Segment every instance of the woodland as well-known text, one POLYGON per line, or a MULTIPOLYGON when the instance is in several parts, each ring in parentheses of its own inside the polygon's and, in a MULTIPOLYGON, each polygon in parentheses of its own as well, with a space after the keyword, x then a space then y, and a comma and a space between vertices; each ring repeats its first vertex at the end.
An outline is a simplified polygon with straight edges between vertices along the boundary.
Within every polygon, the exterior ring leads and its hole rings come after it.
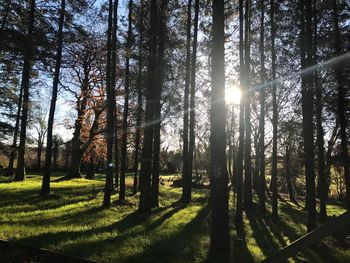
POLYGON ((350 0, 344 0, 25 0, 0 0, 0 262, 328 262, 350 262, 350 0))

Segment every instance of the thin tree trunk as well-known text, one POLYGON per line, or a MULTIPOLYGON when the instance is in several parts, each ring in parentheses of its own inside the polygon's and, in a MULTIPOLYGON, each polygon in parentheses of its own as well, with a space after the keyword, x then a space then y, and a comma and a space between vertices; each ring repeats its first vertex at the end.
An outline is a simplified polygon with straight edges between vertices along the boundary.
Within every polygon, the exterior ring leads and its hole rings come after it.
POLYGON ((152 162, 153 138, 153 126, 152 124, 154 116, 154 104, 153 100, 155 89, 156 64, 157 62, 156 58, 157 50, 157 23, 158 7, 157 0, 151 0, 151 7, 150 5, 151 15, 150 42, 149 46, 148 69, 147 87, 146 94, 146 101, 145 118, 144 133, 142 153, 141 163, 140 180, 139 191, 140 189, 140 193, 139 212, 150 211, 151 207, 151 184, 152 162))
POLYGON ((139 158, 140 146, 141 132, 142 110, 142 86, 143 60, 142 56, 143 30, 143 25, 144 5, 143 0, 141 0, 140 3, 141 7, 140 8, 140 23, 139 28, 140 26, 139 50, 138 57, 139 57, 138 72, 137 84, 138 102, 137 114, 136 127, 135 146, 134 155, 134 167, 133 169, 134 171, 133 192, 135 195, 138 189, 138 172, 139 158))
POLYGON ((188 0, 187 17, 187 30, 186 53, 186 73, 185 78, 184 101, 184 106, 183 129, 183 187, 183 191, 181 201, 188 203, 191 199, 191 178, 189 167, 189 161, 190 163, 189 154, 189 93, 191 70, 191 18, 192 4, 192 0, 188 0))
POLYGON ((291 151, 290 147, 287 146, 286 149, 285 166, 286 178, 288 191, 289 193, 289 198, 291 202, 295 203, 296 201, 295 197, 294 196, 293 186, 291 178, 290 165, 290 157, 291 151))
POLYGON ((194 29, 194 33, 192 46, 191 77, 190 100, 190 112, 189 135, 189 180, 188 178, 189 184, 189 196, 191 201, 192 175, 195 143, 195 133, 194 129, 195 125, 195 104, 196 82, 196 72, 197 53, 198 31, 199 9, 199 0, 195 0, 195 6, 194 29))
MULTIPOLYGON (((116 89, 116 68, 117 50, 117 46, 116 48, 117 43, 118 11, 118 6, 119 2, 118 0, 114 0, 113 19, 111 42, 111 85, 115 91, 116 89)), ((113 187, 113 180, 112 178, 111 188, 114 189, 118 190, 119 182, 119 162, 118 141, 118 137, 117 133, 118 129, 117 121, 118 121, 117 117, 116 98, 113 104, 114 110, 114 156, 115 166, 114 170, 115 176, 115 183, 113 187)))
POLYGON ((211 127, 210 149, 211 173, 210 195, 211 203, 211 221, 210 250, 222 253, 226 253, 230 250, 229 231, 228 198, 228 176, 226 162, 225 107, 225 103, 221 103, 224 98, 225 90, 224 45, 224 2, 220 0, 214 0, 212 5, 213 9, 213 19, 212 71, 211 113, 210 119, 211 127))
POLYGON ((249 210, 252 206, 252 177, 251 154, 251 138, 250 107, 251 98, 250 83, 250 22, 251 4, 251 0, 246 0, 245 5, 245 87, 246 91, 245 95, 245 130, 246 134, 245 139, 244 170, 245 175, 244 186, 244 208, 249 210))
POLYGON ((38 172, 40 171, 41 167, 41 163, 42 147, 42 142, 39 136, 39 139, 37 147, 37 168, 38 172))
MULTIPOLYGON (((344 81, 345 76, 343 70, 343 65, 339 64, 335 64, 334 69, 336 77, 338 94, 338 118, 340 126, 340 134, 342 155, 342 159, 344 171, 344 176, 346 188, 346 201, 347 209, 350 210, 350 172, 348 150, 348 146, 346 130, 347 125, 347 121, 345 113, 345 107, 346 103, 345 98, 346 93, 345 80, 344 81)), ((336 0, 332 0, 333 9, 332 12, 334 25, 335 39, 334 43, 335 53, 336 56, 340 56, 342 54, 341 45, 340 31, 339 26, 339 17, 338 8, 336 0)))
MULTIPOLYGON (((318 194, 320 201, 320 219, 323 223, 327 218, 326 201, 326 197, 325 190, 326 192, 325 171, 325 160, 324 137, 324 132, 322 124, 323 123, 322 116, 323 107, 322 102, 322 98, 323 96, 322 91, 322 87, 320 86, 318 73, 317 70, 314 74, 314 83, 316 99, 315 103, 316 111, 316 121, 317 137, 316 141, 318 153, 318 194)), ((317 41, 318 37, 317 26, 317 12, 316 1, 314 0, 313 3, 313 16, 314 20, 313 29, 313 37, 314 39, 313 44, 313 48, 314 64, 318 63, 317 62, 317 41)))
POLYGON ((235 163, 235 169, 237 194, 235 222, 236 227, 243 227, 243 169, 244 147, 244 129, 245 131, 244 124, 244 106, 245 102, 244 101, 245 97, 244 88, 244 67, 243 38, 243 30, 244 26, 243 17, 243 0, 239 0, 239 47, 240 69, 240 80, 241 92, 242 94, 240 103, 239 124, 239 144, 238 148, 237 159, 235 163))
POLYGON ((23 181, 25 178, 25 167, 24 158, 25 154, 26 134, 29 103, 30 76, 32 63, 32 59, 34 51, 33 41, 32 36, 33 38, 35 11, 35 0, 30 0, 30 8, 28 14, 29 21, 28 26, 27 39, 26 41, 24 58, 22 76, 21 85, 21 89, 23 89, 23 106, 21 120, 20 140, 18 154, 18 158, 16 172, 14 179, 16 181, 23 181))
POLYGON ((270 19, 271 27, 271 45, 272 67, 272 82, 273 80, 272 89, 272 96, 273 112, 272 123, 273 127, 272 158, 272 174, 271 179, 272 201, 272 216, 274 220, 278 220, 278 208, 277 175, 277 161, 278 163, 277 156, 277 139, 278 133, 277 135, 278 118, 277 99, 276 88, 276 84, 274 80, 276 79, 276 65, 275 42, 275 36, 276 32, 275 19, 275 6, 276 4, 274 0, 270 0, 271 10, 271 21, 270 19))
POLYGON ((124 202, 125 198, 125 176, 127 168, 127 142, 128 122, 129 104, 130 82, 130 60, 131 54, 132 20, 132 11, 133 5, 132 0, 129 0, 129 4, 128 27, 128 32, 126 48, 126 61, 125 84, 125 90, 124 109, 123 113, 122 134, 121 159, 120 185, 119 200, 124 202))
POLYGON ((53 128, 56 105, 58 91, 58 87, 60 75, 60 71, 62 58, 63 38, 63 31, 65 16, 65 0, 61 0, 60 14, 59 21, 59 27, 57 33, 57 41, 56 60, 53 84, 52 94, 49 113, 47 132, 47 140, 46 147, 45 162, 43 178, 41 190, 41 195, 46 195, 50 193, 50 175, 51 171, 52 149, 52 144, 53 128))
POLYGON ((265 86, 266 77, 265 60, 265 52, 264 43, 265 35, 264 37, 265 31, 264 21, 265 13, 265 7, 264 0, 260 0, 261 15, 260 20, 260 59, 261 69, 260 76, 262 88, 260 90, 260 107, 259 130, 259 136, 260 134, 259 143, 259 158, 259 169, 258 167, 260 180, 259 186, 260 210, 261 215, 266 213, 265 194, 265 187, 266 183, 265 174, 265 118, 265 99, 266 95, 265 86))
POLYGON ((112 46, 113 16, 113 1, 109 0, 109 7, 107 39, 107 61, 106 78, 107 100, 107 157, 106 180, 104 194, 103 207, 110 207, 110 201, 111 191, 113 180, 113 147, 114 139, 115 117, 115 90, 112 84, 111 71, 111 58, 112 46))
MULTIPOLYGON (((305 169, 306 181, 306 203, 308 211, 307 231, 309 232, 316 228, 316 197, 315 184, 314 161, 314 150, 313 141, 314 143, 313 132, 313 81, 312 74, 305 75, 305 72, 302 76, 302 102, 303 124, 304 148, 305 169)), ((301 0, 302 21, 301 26, 302 26, 301 35, 302 50, 301 54, 302 66, 303 69, 307 68, 312 65, 312 22, 312 17, 311 2, 309 1, 301 0), (304 8, 305 6, 306 14, 304 8)))
POLYGON ((18 99, 17 110, 15 127, 14 131, 13 140, 9 161, 8 167, 7 168, 6 175, 11 176, 13 175, 14 171, 13 167, 14 163, 14 160, 16 156, 17 148, 17 143, 19 128, 20 121, 21 115, 22 101, 23 93, 22 95, 23 91, 22 85, 20 88, 20 91, 18 99))

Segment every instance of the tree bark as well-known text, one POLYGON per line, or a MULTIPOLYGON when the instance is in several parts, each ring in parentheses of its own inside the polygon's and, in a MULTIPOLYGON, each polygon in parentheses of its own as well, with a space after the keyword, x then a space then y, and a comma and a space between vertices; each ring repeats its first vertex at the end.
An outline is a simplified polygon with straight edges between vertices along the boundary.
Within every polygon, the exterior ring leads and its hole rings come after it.
POLYGON ((21 89, 23 89, 23 100, 21 122, 20 136, 20 140, 18 154, 18 158, 16 172, 14 179, 16 181, 23 181, 25 178, 25 167, 24 158, 25 154, 26 134, 29 103, 30 76, 32 64, 33 55, 34 51, 33 40, 34 23, 35 15, 35 0, 30 0, 30 8, 28 14, 28 18, 29 22, 28 24, 27 39, 25 49, 22 76, 21 85, 21 89))
POLYGON ((266 213, 265 194, 265 187, 266 183, 265 174, 265 118, 265 99, 266 95, 265 86, 266 77, 265 60, 265 52, 264 43, 265 35, 264 37, 265 31, 264 21, 265 13, 265 7, 264 0, 260 0, 261 15, 260 18, 260 62, 261 66, 260 77, 261 81, 260 96, 260 106, 259 129, 259 136, 260 134, 258 150, 259 148, 259 156, 256 157, 259 158, 259 169, 258 167, 260 180, 258 187, 259 189, 260 211, 261 215, 266 213))
POLYGON ((210 191, 211 209, 211 221, 210 250, 222 253, 228 253, 230 249, 229 232, 228 197, 228 176, 226 164, 226 152, 225 117, 225 103, 221 103, 225 96, 224 38, 224 2, 220 0, 214 0, 212 5, 213 11, 213 19, 212 71, 211 111, 210 119, 211 127, 210 145, 211 177, 210 191))
POLYGON ((294 194, 292 181, 291 177, 290 164, 290 159, 291 151, 290 147, 287 146, 286 148, 285 165, 285 169, 287 185, 288 190, 289 194, 289 197, 290 201, 295 203, 296 201, 294 194))
POLYGON ((113 1, 109 0, 108 30, 107 33, 107 67, 106 72, 107 106, 107 156, 106 179, 104 194, 103 207, 110 207, 110 201, 111 191, 113 180, 113 149, 114 139, 115 117, 115 90, 112 84, 111 72, 112 70, 111 66, 112 62, 112 46, 113 22, 113 1))
POLYGON ((132 0, 129 0, 128 28, 127 42, 126 47, 126 61, 125 82, 124 109, 123 113, 122 134, 121 159, 120 185, 119 198, 120 202, 125 200, 125 176, 127 168, 127 142, 128 122, 129 104, 130 82, 130 60, 131 54, 132 20, 132 9, 133 4, 132 0))
POLYGON ((157 0, 151 0, 151 4, 150 8, 151 12, 151 16, 150 21, 151 21, 150 36, 149 52, 148 61, 148 74, 147 81, 145 118, 144 133, 142 155, 141 160, 140 183, 139 187, 140 193, 139 212, 145 212, 150 211, 151 207, 151 184, 152 162, 153 136, 153 127, 152 123, 154 120, 154 100, 156 69, 156 65, 157 61, 156 57, 157 53, 157 25, 158 5, 157 0))
MULTIPOLYGON (((313 87, 313 81, 312 74, 304 74, 301 75, 302 81, 302 108, 303 120, 302 122, 303 128, 305 172, 306 178, 306 205, 308 210, 307 231, 309 232, 316 228, 316 197, 315 184, 314 161, 314 148, 313 144, 314 140, 313 135, 313 98, 314 94, 313 87)), ((312 64, 312 21, 312 17, 311 2, 309 1, 301 0, 302 15, 301 17, 302 21, 301 26, 301 61, 302 69, 309 68, 312 64)))
POLYGON ((245 92, 244 85, 244 63, 243 42, 244 38, 243 31, 244 26, 243 17, 243 0, 239 0, 239 48, 240 70, 240 74, 241 98, 240 104, 239 123, 239 141, 237 157, 235 168, 236 182, 237 194, 235 222, 236 227, 243 227, 243 169, 244 147, 244 129, 245 131, 244 124, 244 101, 245 97, 244 90, 245 92))
POLYGON ((143 22, 144 8, 144 4, 143 0, 141 0, 140 3, 141 7, 140 8, 140 24, 139 26, 140 30, 139 35, 140 33, 139 44, 139 51, 138 56, 139 58, 138 69, 137 87, 138 105, 137 111, 136 130, 135 142, 134 159, 134 167, 133 169, 134 171, 133 192, 135 195, 138 189, 138 172, 139 158, 140 146, 141 132, 142 110, 142 106, 143 102, 142 99, 142 91, 143 61, 142 54, 143 32, 143 22))
POLYGON ((245 130, 246 134, 245 137, 244 171, 245 175, 244 184, 244 208, 249 210, 252 206, 252 177, 251 154, 251 140, 250 105, 251 100, 250 81, 250 22, 251 4, 251 0, 246 0, 245 5, 245 92, 245 121, 245 130))
POLYGON ((275 6, 276 4, 274 0, 270 0, 271 10, 271 21, 270 19, 271 27, 271 39, 272 73, 272 82, 273 80, 272 89, 272 93, 273 115, 272 120, 273 130, 273 134, 272 157, 272 174, 271 179, 272 201, 272 216, 274 220, 278 220, 278 209, 277 174, 277 164, 278 160, 277 145, 277 139, 278 133, 277 129, 278 123, 278 114, 277 103, 276 84, 275 82, 276 78, 276 65, 275 42, 275 36, 276 32, 275 19, 275 6))
POLYGON ((196 82, 196 71, 197 53, 198 31, 199 9, 199 0, 195 0, 195 6, 194 29, 194 33, 192 46, 191 69, 191 77, 190 100, 190 112, 189 135, 189 169, 188 167, 189 173, 189 182, 188 186, 189 186, 190 199, 191 199, 192 183, 192 174, 194 158, 195 138, 195 130, 194 132, 195 124, 195 104, 196 82))
POLYGON ((52 143, 53 130, 54 118, 57 98, 61 64, 62 60, 63 36, 63 31, 65 16, 65 0, 61 0, 60 14, 59 21, 59 27, 57 33, 57 41, 56 60, 53 84, 52 94, 49 113, 47 132, 47 140, 46 147, 45 162, 43 178, 41 190, 41 195, 46 195, 50 193, 50 180, 51 166, 53 142, 52 143))
MULTIPOLYGON (((346 111, 345 107, 346 103, 345 98, 346 94, 345 79, 343 70, 343 66, 339 64, 335 64, 334 69, 337 83, 338 99, 338 119, 340 127, 341 148, 342 152, 342 159, 344 171, 344 176, 346 187, 346 201, 347 209, 350 210, 350 172, 348 150, 348 144, 346 130, 347 124, 346 111)), ((336 56, 340 56, 342 54, 341 43, 341 38, 339 26, 339 17, 338 8, 336 0, 332 0, 332 11, 334 27, 335 39, 334 43, 335 53, 336 56)))
POLYGON ((180 200, 186 203, 190 202, 191 198, 191 177, 189 168, 190 164, 189 153, 189 92, 191 72, 191 24, 192 0, 188 0, 187 17, 187 29, 186 52, 186 73, 185 78, 184 101, 184 106, 183 129, 183 187, 183 191, 182 196, 180 200))

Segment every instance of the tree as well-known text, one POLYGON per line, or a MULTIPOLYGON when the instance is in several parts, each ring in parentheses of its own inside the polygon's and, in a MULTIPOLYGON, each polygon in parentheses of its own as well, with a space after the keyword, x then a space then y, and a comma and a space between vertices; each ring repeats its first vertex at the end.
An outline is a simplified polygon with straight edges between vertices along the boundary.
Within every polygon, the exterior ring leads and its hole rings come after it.
POLYGON ((154 119, 154 94, 155 80, 157 57, 157 24, 158 4, 156 0, 151 0, 150 7, 151 14, 150 21, 149 50, 148 59, 148 72, 146 88, 146 99, 145 118, 144 133, 142 153, 141 161, 140 182, 139 188, 140 190, 140 196, 139 211, 149 211, 151 208, 151 185, 152 163, 153 134, 153 127, 152 123, 154 119))
MULTIPOLYGON (((304 154, 306 185, 306 205, 308 210, 307 231, 309 232, 316 228, 316 203, 315 184, 314 161, 314 148, 313 144, 314 140, 313 135, 313 99, 314 95, 312 74, 302 73, 301 77, 302 79, 302 111, 303 119, 302 123, 303 127, 304 154)), ((312 52, 312 15, 311 2, 302 0, 300 1, 301 7, 301 31, 300 35, 301 45, 301 66, 303 70, 311 66, 313 61, 312 52)))
POLYGON ((214 0, 212 4, 213 15, 212 62, 212 80, 211 103, 211 113, 210 117, 211 129, 210 141, 211 179, 210 189, 211 211, 211 219, 210 250, 226 253, 230 250, 229 233, 228 198, 228 175, 226 165, 226 147, 225 124, 225 104, 221 101, 225 96, 224 39, 225 41, 224 30, 224 2, 219 0, 214 0))
POLYGON ((261 87, 260 92, 260 108, 259 131, 259 154, 260 154, 259 158, 259 162, 260 168, 259 166, 260 178, 259 188, 260 208, 260 212, 264 215, 266 211, 265 198, 265 187, 266 183, 265 178, 265 129, 265 95, 266 97, 265 86, 266 73, 265 64, 265 52, 264 43, 265 35, 264 37, 265 31, 264 25, 265 17, 265 7, 264 0, 260 0, 261 15, 260 16, 260 64, 261 69, 260 70, 261 87))
POLYGON ((186 66, 184 94, 184 104, 183 127, 183 191, 181 199, 184 202, 188 203, 191 199, 191 177, 190 173, 193 173, 189 169, 190 164, 189 153, 189 92, 191 72, 191 28, 192 0, 188 0, 187 13, 187 17, 186 40, 186 66))
MULTIPOLYGON (((338 119, 340 127, 340 132, 342 155, 342 159, 344 171, 344 176, 346 187, 346 201, 347 209, 350 210, 350 174, 348 150, 347 133, 346 135, 347 120, 345 110, 345 101, 346 93, 344 71, 341 64, 335 64, 334 69, 337 83, 338 101, 338 107, 337 111, 338 119)), ((341 36, 339 26, 339 14, 337 2, 336 0, 332 0, 332 11, 334 32, 335 34, 334 43, 335 55, 340 56, 342 52, 341 45, 341 36)))
POLYGON ((251 79, 250 72, 250 66, 251 62, 250 53, 250 36, 251 4, 251 0, 246 0, 245 5, 245 42, 244 49, 245 67, 244 74, 245 96, 244 104, 245 106, 245 136, 244 159, 244 175, 245 173, 244 182, 244 205, 245 209, 250 209, 252 205, 252 176, 251 153, 251 112, 250 106, 251 100, 251 96, 250 83, 251 79))
POLYGON ((244 47, 243 42, 244 38, 243 33, 244 24, 243 19, 243 0, 239 0, 239 62, 240 60, 239 69, 239 73, 241 92, 242 94, 240 103, 239 118, 239 141, 237 157, 236 164, 236 172, 235 172, 237 180, 236 184, 237 190, 237 203, 235 219, 235 223, 237 227, 243 227, 243 169, 244 147, 244 133, 245 129, 244 124, 245 124, 244 119, 245 114, 244 113, 244 105, 245 95, 244 90, 245 92, 244 85, 244 56, 243 51, 244 47))
POLYGON ((140 150, 141 128, 142 114, 143 108, 142 110, 143 105, 142 94, 142 86, 143 64, 143 57, 142 53, 143 35, 144 26, 143 24, 144 8, 144 4, 143 0, 140 0, 140 9, 139 32, 140 36, 139 37, 138 64, 138 70, 137 85, 136 83, 137 89, 137 98, 138 102, 137 107, 137 113, 135 142, 134 159, 134 166, 133 170, 134 170, 133 193, 137 193, 138 183, 138 177, 139 155, 140 150))
MULTIPOLYGON (((192 180, 192 173, 194 160, 195 136, 195 104, 196 82, 196 72, 197 52, 198 32, 199 10, 199 0, 195 0, 195 15, 193 25, 194 23, 194 28, 192 48, 191 74, 191 78, 190 99, 190 112, 189 135, 189 168, 190 182, 189 186, 191 187, 192 180)), ((190 189, 191 194, 191 188, 190 189)))
POLYGON ((56 61, 54 75, 52 92, 47 129, 47 140, 46 147, 45 164, 42 185, 41 191, 41 195, 46 195, 50 193, 50 176, 51 168, 53 136, 53 127, 56 105, 60 75, 60 72, 62 60, 63 36, 63 29, 65 18, 65 11, 66 5, 65 0, 61 0, 60 14, 57 35, 57 40, 56 61))
POLYGON ((28 23, 27 36, 25 48, 24 53, 23 67, 21 85, 21 89, 23 89, 23 96, 22 113, 21 120, 20 139, 17 164, 16 173, 14 179, 16 181, 23 181, 25 177, 25 166, 24 161, 26 138, 27 120, 28 116, 29 102, 30 76, 32 59, 34 49, 32 36, 33 37, 34 24, 35 12, 35 0, 30 0, 29 2, 30 6, 28 12, 28 23))
POLYGON ((113 149, 114 139, 115 117, 115 88, 112 84, 111 71, 112 73, 112 62, 111 58, 112 48, 113 21, 113 1, 109 0, 108 19, 107 44, 107 66, 106 70, 107 108, 107 159, 106 180, 104 192, 103 207, 110 207, 110 201, 111 191, 113 180, 113 149))
POLYGON ((275 41, 275 36, 276 32, 275 21, 275 0, 270 0, 271 9, 270 13, 271 19, 270 18, 271 30, 271 51, 272 85, 272 93, 273 115, 272 119, 273 131, 273 135, 272 158, 272 172, 271 179, 272 201, 272 215, 273 219, 277 220, 278 216, 278 210, 277 175, 277 139, 278 133, 277 129, 278 123, 277 95, 276 88, 276 64, 275 41))

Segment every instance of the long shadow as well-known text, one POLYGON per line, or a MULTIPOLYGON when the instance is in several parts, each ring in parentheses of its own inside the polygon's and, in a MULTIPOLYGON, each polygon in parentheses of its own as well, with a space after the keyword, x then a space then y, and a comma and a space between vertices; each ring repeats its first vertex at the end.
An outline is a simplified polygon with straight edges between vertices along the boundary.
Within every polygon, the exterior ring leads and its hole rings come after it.
POLYGON ((209 209, 207 205, 198 212, 198 213, 190 222, 185 225, 183 229, 172 235, 159 240, 154 243, 142 253, 128 257, 125 262, 187 262, 192 261, 196 259, 195 257, 201 237, 207 235, 206 231, 207 227, 207 217, 209 213, 209 209), (179 251, 183 251, 180 259, 179 257, 179 251))
POLYGON ((236 233, 237 235, 233 241, 233 250, 231 254, 231 258, 230 262, 246 262, 251 263, 255 262, 255 261, 252 255, 247 246, 246 235, 246 233, 243 225, 240 227, 236 227, 236 233))
MULTIPOLYGON (((269 227, 274 236, 279 240, 282 246, 287 246, 286 242, 284 240, 284 236, 289 238, 289 240, 293 241, 301 237, 301 234, 295 229, 290 226, 281 219, 277 222, 273 222, 268 216, 265 221, 265 222, 269 227)), ((333 256, 336 252, 331 249, 324 244, 320 243, 311 249, 306 249, 301 252, 305 258, 309 262, 337 262, 337 258, 333 256)), ((297 257, 293 257, 296 262, 304 262, 306 261, 297 257)))
POLYGON ((268 256, 279 250, 281 247, 285 245, 284 239, 277 236, 278 242, 275 241, 274 236, 271 232, 271 229, 268 228, 265 222, 267 216, 266 215, 264 216, 257 214, 258 209, 257 205, 254 204, 252 210, 247 212, 246 214, 253 232, 253 236, 257 244, 262 251, 264 255, 264 256, 268 256))
MULTIPOLYGON (((168 207, 156 208, 152 213, 141 213, 137 211, 132 212, 120 220, 113 224, 103 227, 80 231, 65 231, 54 233, 47 233, 40 235, 21 239, 20 242, 27 244, 35 244, 38 246, 54 245, 66 240, 81 240, 83 241, 70 245, 66 252, 77 254, 81 256, 88 257, 103 250, 110 245, 116 246, 122 243, 129 238, 144 234, 150 232, 156 228, 178 211, 186 206, 178 206, 172 207, 172 209, 150 223, 146 223, 150 218, 170 208, 168 207), (115 237, 86 243, 83 243, 84 238, 95 235, 97 236, 105 233, 109 233, 111 232, 115 232, 119 234, 115 237), (133 232, 133 228, 139 225, 145 226, 139 231, 133 232)), ((71 223, 78 222, 83 218, 88 217, 92 217, 92 219, 96 219, 96 215, 100 215, 98 212, 104 210, 100 207, 95 207, 90 209, 82 211, 81 213, 75 214, 70 219, 71 223)), ((86 222, 85 219, 81 221, 86 222)))

